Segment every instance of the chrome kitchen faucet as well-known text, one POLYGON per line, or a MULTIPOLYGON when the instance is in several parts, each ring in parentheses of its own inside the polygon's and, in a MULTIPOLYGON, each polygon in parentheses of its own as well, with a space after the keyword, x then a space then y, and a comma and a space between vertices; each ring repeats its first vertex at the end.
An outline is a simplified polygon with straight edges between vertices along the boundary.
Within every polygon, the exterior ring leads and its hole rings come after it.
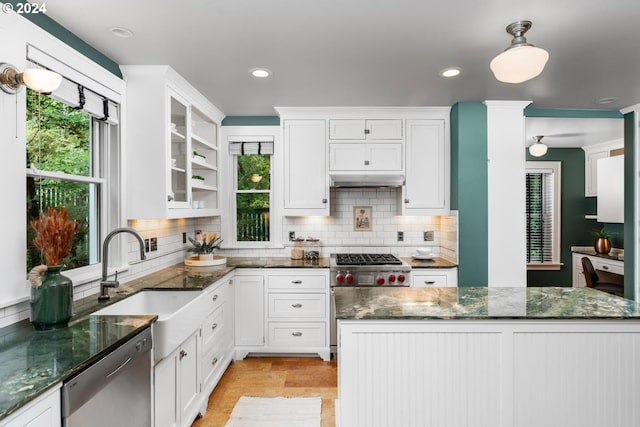
POLYGON ((132 234, 138 240, 140 247, 140 256, 141 260, 146 260, 144 242, 140 234, 133 229, 128 227, 121 227, 114 230, 107 235, 103 243, 102 254, 103 254, 102 265, 102 279, 100 283, 100 293, 99 300, 107 300, 111 297, 108 292, 108 288, 117 288, 119 285, 117 278, 118 273, 116 269, 114 280, 107 280, 108 258, 108 248, 110 240, 117 234, 126 232, 132 234))

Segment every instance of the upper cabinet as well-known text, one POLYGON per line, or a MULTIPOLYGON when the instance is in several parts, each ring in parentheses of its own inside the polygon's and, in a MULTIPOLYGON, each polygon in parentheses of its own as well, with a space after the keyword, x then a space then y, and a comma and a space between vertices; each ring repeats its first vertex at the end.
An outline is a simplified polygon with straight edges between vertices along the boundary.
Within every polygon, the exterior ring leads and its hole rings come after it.
POLYGON ((624 155, 618 155, 600 159, 597 163, 598 176, 597 189, 598 193, 597 202, 597 221, 601 223, 624 223, 624 155))
POLYGON ((321 119, 284 119, 284 214, 289 216, 308 215, 329 216, 329 181, 326 163, 326 121, 321 119))
POLYGON ((220 214, 218 159, 218 136, 219 126, 224 116, 218 109, 168 66, 123 66, 122 70, 127 84, 126 122, 128 179, 127 186, 129 219, 151 219, 214 216, 220 214))
POLYGON ((598 196, 598 174, 597 170, 598 160, 609 157, 618 151, 623 150, 624 142, 622 139, 599 144, 582 147, 585 153, 585 197, 593 197, 598 196))
POLYGON ((403 134, 402 119, 373 119, 369 120, 361 119, 333 119, 329 121, 329 139, 334 140, 402 140, 403 134))
POLYGON ((406 121, 406 165, 405 184, 403 188, 402 215, 421 215, 448 214, 449 206, 449 157, 449 146, 447 132, 446 119, 418 119, 406 121))

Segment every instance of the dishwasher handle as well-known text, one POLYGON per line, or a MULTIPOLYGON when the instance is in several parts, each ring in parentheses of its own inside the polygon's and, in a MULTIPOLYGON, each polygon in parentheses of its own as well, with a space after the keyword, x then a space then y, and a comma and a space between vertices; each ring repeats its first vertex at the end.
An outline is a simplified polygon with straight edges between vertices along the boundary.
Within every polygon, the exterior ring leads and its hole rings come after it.
POLYGON ((62 411, 62 418, 67 417, 78 409, 116 378, 125 372, 124 367, 134 360, 143 357, 151 358, 150 352, 152 345, 151 328, 147 328, 119 346, 79 373, 65 380, 61 389, 62 411))

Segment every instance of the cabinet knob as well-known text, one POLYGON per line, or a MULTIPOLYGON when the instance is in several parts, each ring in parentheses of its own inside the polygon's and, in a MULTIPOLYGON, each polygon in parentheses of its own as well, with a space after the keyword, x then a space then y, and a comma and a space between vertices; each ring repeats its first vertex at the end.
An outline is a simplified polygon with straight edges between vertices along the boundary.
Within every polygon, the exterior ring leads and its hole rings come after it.
POLYGON ((212 297, 212 301, 216 301, 218 298, 218 294, 214 294, 212 297))
POLYGON ((602 267, 603 270, 607 270, 610 268, 608 266, 604 265, 602 267))
POLYGON ((404 201, 404 203, 410 203, 410 200, 407 198, 405 198, 404 201))
POLYGON ((293 284, 302 284, 302 280, 294 280, 290 282, 293 284))
POLYGON ((327 199, 325 197, 323 200, 322 198, 322 203, 325 204, 327 203, 327 199))
POLYGON ((168 195, 167 198, 167 199, 169 202, 174 200, 174 197, 172 195, 168 195))
POLYGON ((217 323, 213 323, 211 329, 214 330, 216 329, 218 325, 217 323))
POLYGON ((290 305, 294 308, 301 308, 302 306, 302 304, 297 303, 295 304, 290 305))
POLYGON ((367 166, 371 163, 370 162, 369 160, 365 160, 364 163, 365 166, 367 166))
POLYGON ((211 362, 212 367, 213 366, 218 362, 218 358, 216 357, 214 357, 211 362))
POLYGON ((364 134, 366 135, 370 134, 370 129, 364 129, 364 134))
POLYGON ((293 331, 292 336, 299 337, 303 335, 301 332, 294 332, 293 331))
POLYGON ((181 350, 179 354, 179 360, 181 360, 185 357, 187 356, 187 352, 183 350, 181 350))

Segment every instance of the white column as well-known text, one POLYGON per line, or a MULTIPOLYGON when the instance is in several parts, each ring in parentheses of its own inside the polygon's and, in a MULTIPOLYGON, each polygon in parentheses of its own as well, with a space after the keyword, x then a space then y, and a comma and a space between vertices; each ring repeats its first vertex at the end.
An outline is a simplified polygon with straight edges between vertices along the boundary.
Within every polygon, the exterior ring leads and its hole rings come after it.
POLYGON ((488 197, 488 283, 490 287, 511 286, 519 286, 526 287, 526 237, 525 162, 525 123, 523 110, 531 101, 484 101, 487 108, 488 197))
POLYGON ((640 104, 636 104, 620 110, 624 114, 634 112, 635 139, 633 145, 636 147, 634 161, 634 171, 635 183, 634 198, 635 202, 634 207, 634 221, 635 227, 633 244, 635 245, 635 258, 626 262, 634 262, 634 267, 635 301, 640 303, 640 149, 638 149, 640 140, 640 104))

